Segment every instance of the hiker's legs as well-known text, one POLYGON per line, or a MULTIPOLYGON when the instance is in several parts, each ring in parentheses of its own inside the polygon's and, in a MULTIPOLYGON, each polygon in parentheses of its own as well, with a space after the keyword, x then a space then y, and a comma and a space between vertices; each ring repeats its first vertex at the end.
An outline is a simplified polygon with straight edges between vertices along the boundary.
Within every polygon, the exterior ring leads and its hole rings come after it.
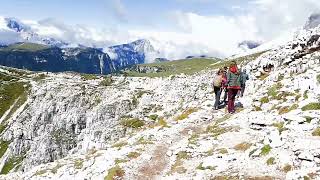
POLYGON ((228 96, 228 90, 229 89, 225 88, 224 93, 224 103, 226 104, 228 96))
POLYGON ((233 103, 235 102, 232 101, 233 93, 232 95, 232 91, 230 88, 228 91, 228 112, 231 113, 233 109, 233 103))
POLYGON ((236 96, 238 92, 238 90, 236 89, 228 89, 228 112, 231 113, 235 112, 235 104, 234 106, 236 96))
POLYGON ((215 101, 214 108, 217 109, 218 109, 218 108, 220 104, 221 89, 220 87, 214 87, 215 97, 215 101))
POLYGON ((243 97, 245 90, 245 86, 244 84, 241 88, 241 97, 243 97))

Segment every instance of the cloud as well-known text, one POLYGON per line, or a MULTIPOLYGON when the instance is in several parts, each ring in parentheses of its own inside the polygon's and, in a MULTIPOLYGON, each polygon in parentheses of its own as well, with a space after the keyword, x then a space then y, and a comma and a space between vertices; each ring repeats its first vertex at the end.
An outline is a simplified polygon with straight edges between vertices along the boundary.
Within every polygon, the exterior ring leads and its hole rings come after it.
MULTIPOLYGON (((184 35, 184 44, 195 41, 203 46, 198 46, 198 49, 194 48, 194 52, 196 53, 202 50, 210 52, 217 52, 225 56, 233 55, 235 53, 239 52, 238 45, 243 41, 250 40, 266 42, 276 39, 282 36, 287 37, 288 33, 292 33, 292 30, 303 26, 306 21, 308 16, 313 12, 319 12, 320 8, 320 1, 312 0, 284 0, 280 1, 276 0, 252 0, 246 5, 241 6, 240 10, 238 6, 231 6, 231 9, 239 10, 230 15, 201 15, 197 13, 185 12, 172 13, 172 17, 171 17, 177 26, 184 35)), ((180 38, 170 37, 171 41, 179 41, 180 38)), ((169 40, 165 36, 164 39, 169 40)))
POLYGON ((17 33, 12 31, 1 29, 0 32, 0 37, 1 37, 0 41, 0 45, 6 45, 14 43, 20 42, 22 41, 22 37, 17 33))
MULTIPOLYGON (((164 25, 159 25, 160 22, 155 21, 153 26, 146 26, 141 19, 141 24, 135 24, 134 29, 125 22, 125 27, 121 26, 121 22, 128 20, 127 10, 121 0, 108 0, 115 14, 120 25, 105 29, 99 29, 94 27, 79 25, 71 26, 55 20, 56 19, 47 19, 37 22, 28 22, 34 31, 43 36, 52 37, 68 42, 76 43, 88 46, 103 47, 130 42, 139 39, 149 39, 156 49, 161 52, 161 56, 170 59, 178 59, 183 58, 189 55, 208 55, 222 57, 229 56, 239 52, 238 44, 244 41, 250 41, 267 42, 280 37, 287 37, 288 32, 304 25, 308 16, 313 12, 320 11, 320 1, 316 0, 252 0, 247 3, 230 5, 231 14, 217 15, 205 15, 195 12, 191 12, 179 10, 168 12, 169 16, 164 25), (161 27, 161 30, 153 27, 161 27)), ((194 0, 175 0, 182 2, 197 2, 194 0)), ((208 2, 213 2, 217 0, 202 0, 201 3, 208 2)), ((148 14, 152 17, 153 14, 148 14)))
POLYGON ((128 17, 127 16, 127 12, 125 7, 123 3, 122 4, 122 0, 112 0, 112 4, 114 12, 116 16, 116 18, 117 18, 122 21, 127 21, 128 17))
POLYGON ((110 46, 122 42, 126 42, 127 39, 129 39, 127 31, 123 31, 115 28, 103 29, 96 29, 98 28, 82 25, 75 25, 71 26, 52 18, 48 18, 38 22, 32 21, 27 21, 33 31, 40 35, 44 37, 51 37, 68 43, 77 44, 94 47, 101 47, 110 46))

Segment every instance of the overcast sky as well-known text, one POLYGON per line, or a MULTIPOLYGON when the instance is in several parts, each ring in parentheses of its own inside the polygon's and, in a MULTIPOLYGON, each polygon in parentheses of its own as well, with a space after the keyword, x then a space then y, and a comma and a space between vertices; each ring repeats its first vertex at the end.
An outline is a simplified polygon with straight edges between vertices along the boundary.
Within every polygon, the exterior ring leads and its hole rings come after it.
POLYGON ((79 25, 94 28, 94 32, 99 31, 94 36, 98 39, 112 43, 122 43, 131 41, 137 38, 147 38, 152 40, 157 45, 165 49, 172 49, 175 51, 169 53, 183 54, 202 53, 229 55, 235 52, 238 43, 245 40, 252 40, 266 42, 278 37, 296 28, 303 26, 310 14, 320 11, 320 0, 0 0, 1 4, 0 15, 19 18, 18 19, 54 22, 58 22, 72 26, 79 25), (110 35, 105 35, 107 31, 110 35))

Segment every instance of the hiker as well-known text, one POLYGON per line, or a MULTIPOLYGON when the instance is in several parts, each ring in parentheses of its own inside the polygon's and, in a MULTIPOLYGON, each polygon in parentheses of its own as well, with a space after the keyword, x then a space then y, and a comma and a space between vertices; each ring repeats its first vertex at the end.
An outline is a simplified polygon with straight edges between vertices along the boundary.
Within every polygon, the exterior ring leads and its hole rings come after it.
POLYGON ((223 71, 224 70, 220 69, 219 70, 214 78, 213 85, 215 96, 215 100, 214 109, 217 110, 219 109, 220 102, 220 98, 222 90, 222 85, 226 83, 224 78, 223 77, 223 71))
POLYGON ((241 90, 242 78, 235 61, 233 61, 229 68, 229 70, 227 74, 228 93, 228 112, 233 114, 234 112, 235 114, 235 99, 239 90, 241 90))
POLYGON ((224 96, 223 101, 225 106, 227 103, 228 90, 227 85, 227 77, 228 67, 225 66, 224 68, 223 77, 226 83, 223 84, 222 89, 224 92, 224 96))
POLYGON ((245 68, 241 73, 242 83, 241 81, 241 86, 240 97, 243 97, 246 86, 246 81, 250 79, 249 78, 248 73, 247 75, 245 68))

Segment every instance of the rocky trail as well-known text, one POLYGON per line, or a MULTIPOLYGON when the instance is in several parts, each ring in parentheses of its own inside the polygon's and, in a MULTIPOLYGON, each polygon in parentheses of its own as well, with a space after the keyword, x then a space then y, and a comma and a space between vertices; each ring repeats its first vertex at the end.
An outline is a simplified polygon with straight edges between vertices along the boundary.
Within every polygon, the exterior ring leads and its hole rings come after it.
MULTIPOLYGON (((107 180, 120 179, 205 179, 234 179, 255 180, 286 179, 290 180, 303 179, 320 179, 320 90, 320 52, 307 50, 320 46, 320 38, 314 41, 314 34, 320 34, 320 28, 316 28, 311 31, 303 31, 298 34, 294 41, 261 54, 256 58, 248 60, 238 60, 239 65, 251 72, 244 98, 237 98, 237 112, 231 115, 226 113, 224 108, 217 111, 213 109, 214 99, 211 84, 216 69, 208 69, 192 75, 178 75, 160 78, 132 77, 113 77, 112 82, 105 82, 104 76, 85 80, 81 75, 70 73, 50 73, 43 75, 37 73, 26 75, 12 81, 13 85, 20 85, 19 82, 29 83, 28 96, 24 102, 17 96, 19 103, 11 102, 13 106, 9 106, 1 124, 0 158, 3 174, 0 179, 81 179, 103 179, 107 180), (262 67, 267 64, 273 64, 275 69, 270 73, 263 72, 262 67), (308 43, 311 38, 313 43, 308 43)), ((10 73, 3 68, 0 72, 10 73)))

